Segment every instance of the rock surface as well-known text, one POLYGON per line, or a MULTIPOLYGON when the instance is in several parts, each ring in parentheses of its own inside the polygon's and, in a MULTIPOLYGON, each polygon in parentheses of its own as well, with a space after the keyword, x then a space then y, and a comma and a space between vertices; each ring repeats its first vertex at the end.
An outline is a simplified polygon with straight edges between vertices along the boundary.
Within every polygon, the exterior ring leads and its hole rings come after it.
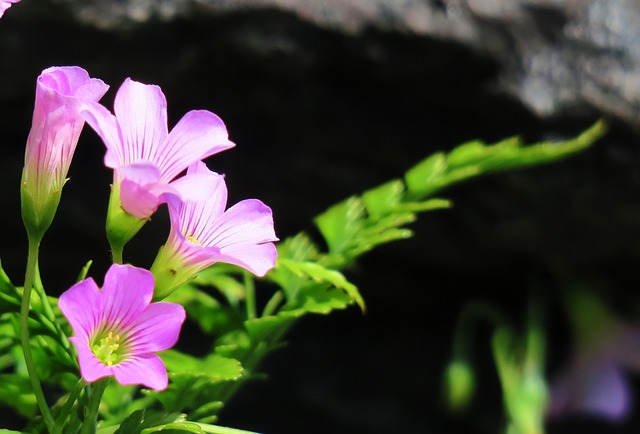
MULTIPOLYGON (((540 118, 605 114, 621 119, 636 129, 640 129, 640 83, 640 5, 634 0, 358 0, 351 1, 333 0, 141 0, 76 2, 71 0, 57 0, 69 6, 79 21, 98 28, 117 31, 142 26, 151 21, 168 21, 252 13, 256 14, 278 11, 289 14, 317 28, 346 35, 354 39, 364 39, 369 31, 398 33, 416 40, 429 40, 443 46, 460 45, 478 57, 498 65, 499 72, 489 84, 497 92, 511 95, 540 118)), ((242 42, 257 53, 273 50, 293 51, 301 47, 294 41, 283 40, 274 35, 249 35, 242 42)), ((368 54, 375 62, 388 63, 396 47, 382 47, 368 46, 368 54)), ((311 57, 321 61, 323 53, 297 51, 295 56, 311 57)), ((446 53, 439 61, 447 63, 446 53)))

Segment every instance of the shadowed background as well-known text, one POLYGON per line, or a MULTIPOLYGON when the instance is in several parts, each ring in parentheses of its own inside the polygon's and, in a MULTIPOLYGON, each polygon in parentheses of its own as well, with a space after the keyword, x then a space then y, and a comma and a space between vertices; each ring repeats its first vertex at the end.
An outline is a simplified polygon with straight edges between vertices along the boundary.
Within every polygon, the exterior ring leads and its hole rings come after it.
MULTIPOLYGON (((168 98, 170 127, 190 109, 210 109, 224 120, 237 147, 207 160, 210 169, 226 174, 231 203, 256 196, 273 208, 277 233, 281 239, 305 229, 315 235, 311 219, 333 203, 401 175, 421 158, 477 137, 489 142, 520 133, 529 141, 574 135, 602 115, 612 122, 611 133, 590 150, 554 165, 491 176, 450 189, 442 195, 454 199, 454 209, 425 214, 414 226, 416 237, 379 248, 346 273, 367 300, 368 312, 349 311, 305 319, 291 333, 289 346, 267 359, 263 367, 271 378, 246 385, 222 413, 222 424, 269 433, 497 433, 503 425, 499 387, 488 349, 489 329, 479 328, 475 351, 480 392, 468 415, 448 415, 441 402, 440 376, 449 355, 455 320, 467 300, 486 299, 505 309, 515 320, 521 319, 529 290, 537 288, 551 296, 558 291, 556 275, 607 276, 607 298, 628 316, 635 310, 640 252, 640 187, 637 167, 640 162, 640 6, 633 1, 442 0, 287 0, 91 0, 26 0, 13 6, 0 22, 0 182, 2 186, 0 260, 13 281, 21 284, 26 256, 26 239, 20 226, 19 185, 24 146, 30 126, 36 77, 46 66, 76 64, 112 86, 103 103, 111 109, 114 93, 126 77, 160 85, 168 98)), ((82 135, 55 222, 42 243, 41 268, 47 288, 56 295, 70 286, 87 259, 94 259, 93 275, 101 276, 111 261, 103 230, 111 172, 102 165, 104 146, 88 127, 82 135)), ((149 267, 169 228, 164 208, 125 249, 125 261, 149 267)), ((575 418, 551 424, 548 432, 636 432, 640 424, 637 417, 613 426, 597 419, 575 418)), ((550 371, 566 357, 566 328, 557 306, 551 305, 550 371)), ((198 336, 181 337, 181 346, 196 345, 198 336)))

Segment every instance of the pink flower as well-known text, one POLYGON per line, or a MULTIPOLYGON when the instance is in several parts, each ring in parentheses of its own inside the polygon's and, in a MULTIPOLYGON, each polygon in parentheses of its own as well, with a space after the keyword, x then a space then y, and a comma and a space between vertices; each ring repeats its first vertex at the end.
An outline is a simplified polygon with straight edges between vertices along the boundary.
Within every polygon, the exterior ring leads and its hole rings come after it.
POLYGON ((640 372, 640 328, 636 325, 628 324, 616 318, 595 296, 585 293, 573 296, 571 305, 576 344, 571 359, 551 384, 551 402, 548 412, 548 417, 559 417, 570 414, 589 413, 613 420, 621 420, 627 416, 632 406, 632 389, 625 375, 630 371, 640 372))
POLYGON ((235 146, 228 138, 226 127, 220 118, 209 111, 195 110, 186 113, 169 134, 167 124, 167 103, 164 95, 158 86, 139 83, 127 78, 118 91, 114 103, 115 116, 98 103, 90 104, 82 115, 102 139, 107 149, 104 161, 106 166, 114 169, 114 191, 119 193, 119 200, 125 211, 140 219, 147 219, 167 197, 167 193, 184 198, 202 198, 194 195, 202 192, 201 188, 196 188, 200 181, 198 176, 185 178, 172 182, 180 173, 193 163, 214 154, 235 146))
POLYGON ((107 271, 102 291, 90 277, 78 283, 61 295, 58 305, 73 329, 74 335, 70 339, 77 349, 81 375, 86 382, 93 382, 104 377, 113 376, 120 384, 127 385, 140 384, 151 389, 162 390, 169 384, 166 368, 161 359, 154 353, 168 349, 176 343, 185 317, 185 312, 181 305, 166 302, 151 303, 154 285, 153 275, 149 271, 131 266, 114 264, 107 271))
POLYGON ((0 0, 0 18, 1 18, 6 10, 10 8, 12 4, 17 3, 21 0, 0 0))
POLYGON ((101 80, 90 78, 87 72, 79 67, 54 67, 44 70, 37 80, 35 102, 31 130, 28 137, 25 155, 25 164, 22 177, 22 204, 23 218, 28 229, 33 232, 43 233, 50 224, 57 208, 69 168, 84 122, 79 112, 83 104, 97 101, 104 95, 108 88, 101 80))
POLYGON ((225 211, 227 199, 227 191, 223 176, 210 171, 203 162, 199 162, 189 167, 188 175, 198 174, 205 179, 200 187, 208 191, 212 189, 214 193, 207 201, 182 201, 173 197, 168 200, 171 223, 171 231, 167 242, 161 249, 151 269, 156 279, 155 299, 162 299, 192 278, 196 273, 217 262, 233 264, 244 268, 259 276, 265 275, 275 264, 277 252, 273 242, 278 241, 274 231, 272 212, 270 208, 257 199, 243 200, 225 211))

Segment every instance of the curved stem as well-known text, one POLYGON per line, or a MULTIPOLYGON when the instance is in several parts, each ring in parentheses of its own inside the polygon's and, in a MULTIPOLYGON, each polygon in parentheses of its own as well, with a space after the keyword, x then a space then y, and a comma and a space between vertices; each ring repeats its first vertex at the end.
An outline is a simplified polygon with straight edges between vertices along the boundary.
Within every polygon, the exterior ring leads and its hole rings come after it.
POLYGON ((262 314, 263 317, 273 315, 282 301, 284 297, 282 290, 277 290, 266 304, 262 314))
POLYGON ((254 281, 252 277, 249 273, 245 271, 244 274, 245 291, 247 318, 249 320, 255 319, 257 316, 256 302, 255 293, 255 285, 254 281))
POLYGON ((40 240, 34 240, 29 235, 29 246, 25 280, 20 315, 20 337, 26 365, 33 391, 37 401, 40 410, 46 424, 49 432, 53 430, 55 425, 55 421, 52 416, 44 395, 39 378, 37 374, 29 340, 29 333, 28 324, 31 294, 36 274, 39 248, 40 240))
POLYGON ((108 383, 109 377, 97 381, 92 386, 90 394, 89 403, 86 409, 85 418, 82 425, 81 434, 95 434, 96 429, 99 406, 104 392, 108 383))
POLYGON ((76 385, 72 390, 69 395, 66 401, 61 408, 57 418, 56 419, 53 434, 58 434, 62 433, 62 429, 64 424, 68 417, 75 402, 77 401, 78 397, 83 389, 87 384, 84 380, 80 379, 76 385))

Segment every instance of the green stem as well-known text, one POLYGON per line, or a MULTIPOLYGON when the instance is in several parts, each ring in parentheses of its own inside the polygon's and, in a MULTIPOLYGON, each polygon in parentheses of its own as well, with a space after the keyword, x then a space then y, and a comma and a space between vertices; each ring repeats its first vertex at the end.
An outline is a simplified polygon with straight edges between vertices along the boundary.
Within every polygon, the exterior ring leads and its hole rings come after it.
POLYGON ((29 333, 28 324, 30 305, 30 300, 36 273, 40 240, 34 240, 29 235, 29 246, 25 280, 20 315, 20 334, 22 347, 26 366, 36 400, 49 432, 53 430, 55 423, 45 398, 39 378, 37 374, 29 340, 29 333))
POLYGON ((97 381, 92 387, 90 393, 89 403, 86 409, 85 418, 82 425, 81 434, 94 434, 96 430, 98 413, 99 406, 104 392, 108 383, 109 377, 97 381))
POLYGON ((119 246, 114 246, 113 244, 111 245, 112 259, 114 264, 122 264, 123 262, 123 246, 117 245, 119 246))
POLYGON ((73 406, 77 400, 79 395, 83 389, 87 384, 84 380, 80 379, 76 385, 72 390, 69 395, 66 401, 61 408, 55 422, 55 425, 53 433, 58 434, 62 433, 62 428, 70 413, 73 406))
POLYGON ((282 291, 278 290, 273 295, 267 303, 264 308, 262 313, 262 317, 269 316, 275 313, 276 310, 282 301, 284 297, 282 291))
POLYGON ((226 427, 220 426, 201 423, 196 422, 205 433, 218 434, 258 434, 251 431, 247 431, 243 430, 226 427))
POLYGON ((244 279, 246 295, 246 303, 247 319, 250 320, 255 319, 257 316, 256 302, 255 293, 255 286, 254 281, 249 272, 244 271, 244 279))

